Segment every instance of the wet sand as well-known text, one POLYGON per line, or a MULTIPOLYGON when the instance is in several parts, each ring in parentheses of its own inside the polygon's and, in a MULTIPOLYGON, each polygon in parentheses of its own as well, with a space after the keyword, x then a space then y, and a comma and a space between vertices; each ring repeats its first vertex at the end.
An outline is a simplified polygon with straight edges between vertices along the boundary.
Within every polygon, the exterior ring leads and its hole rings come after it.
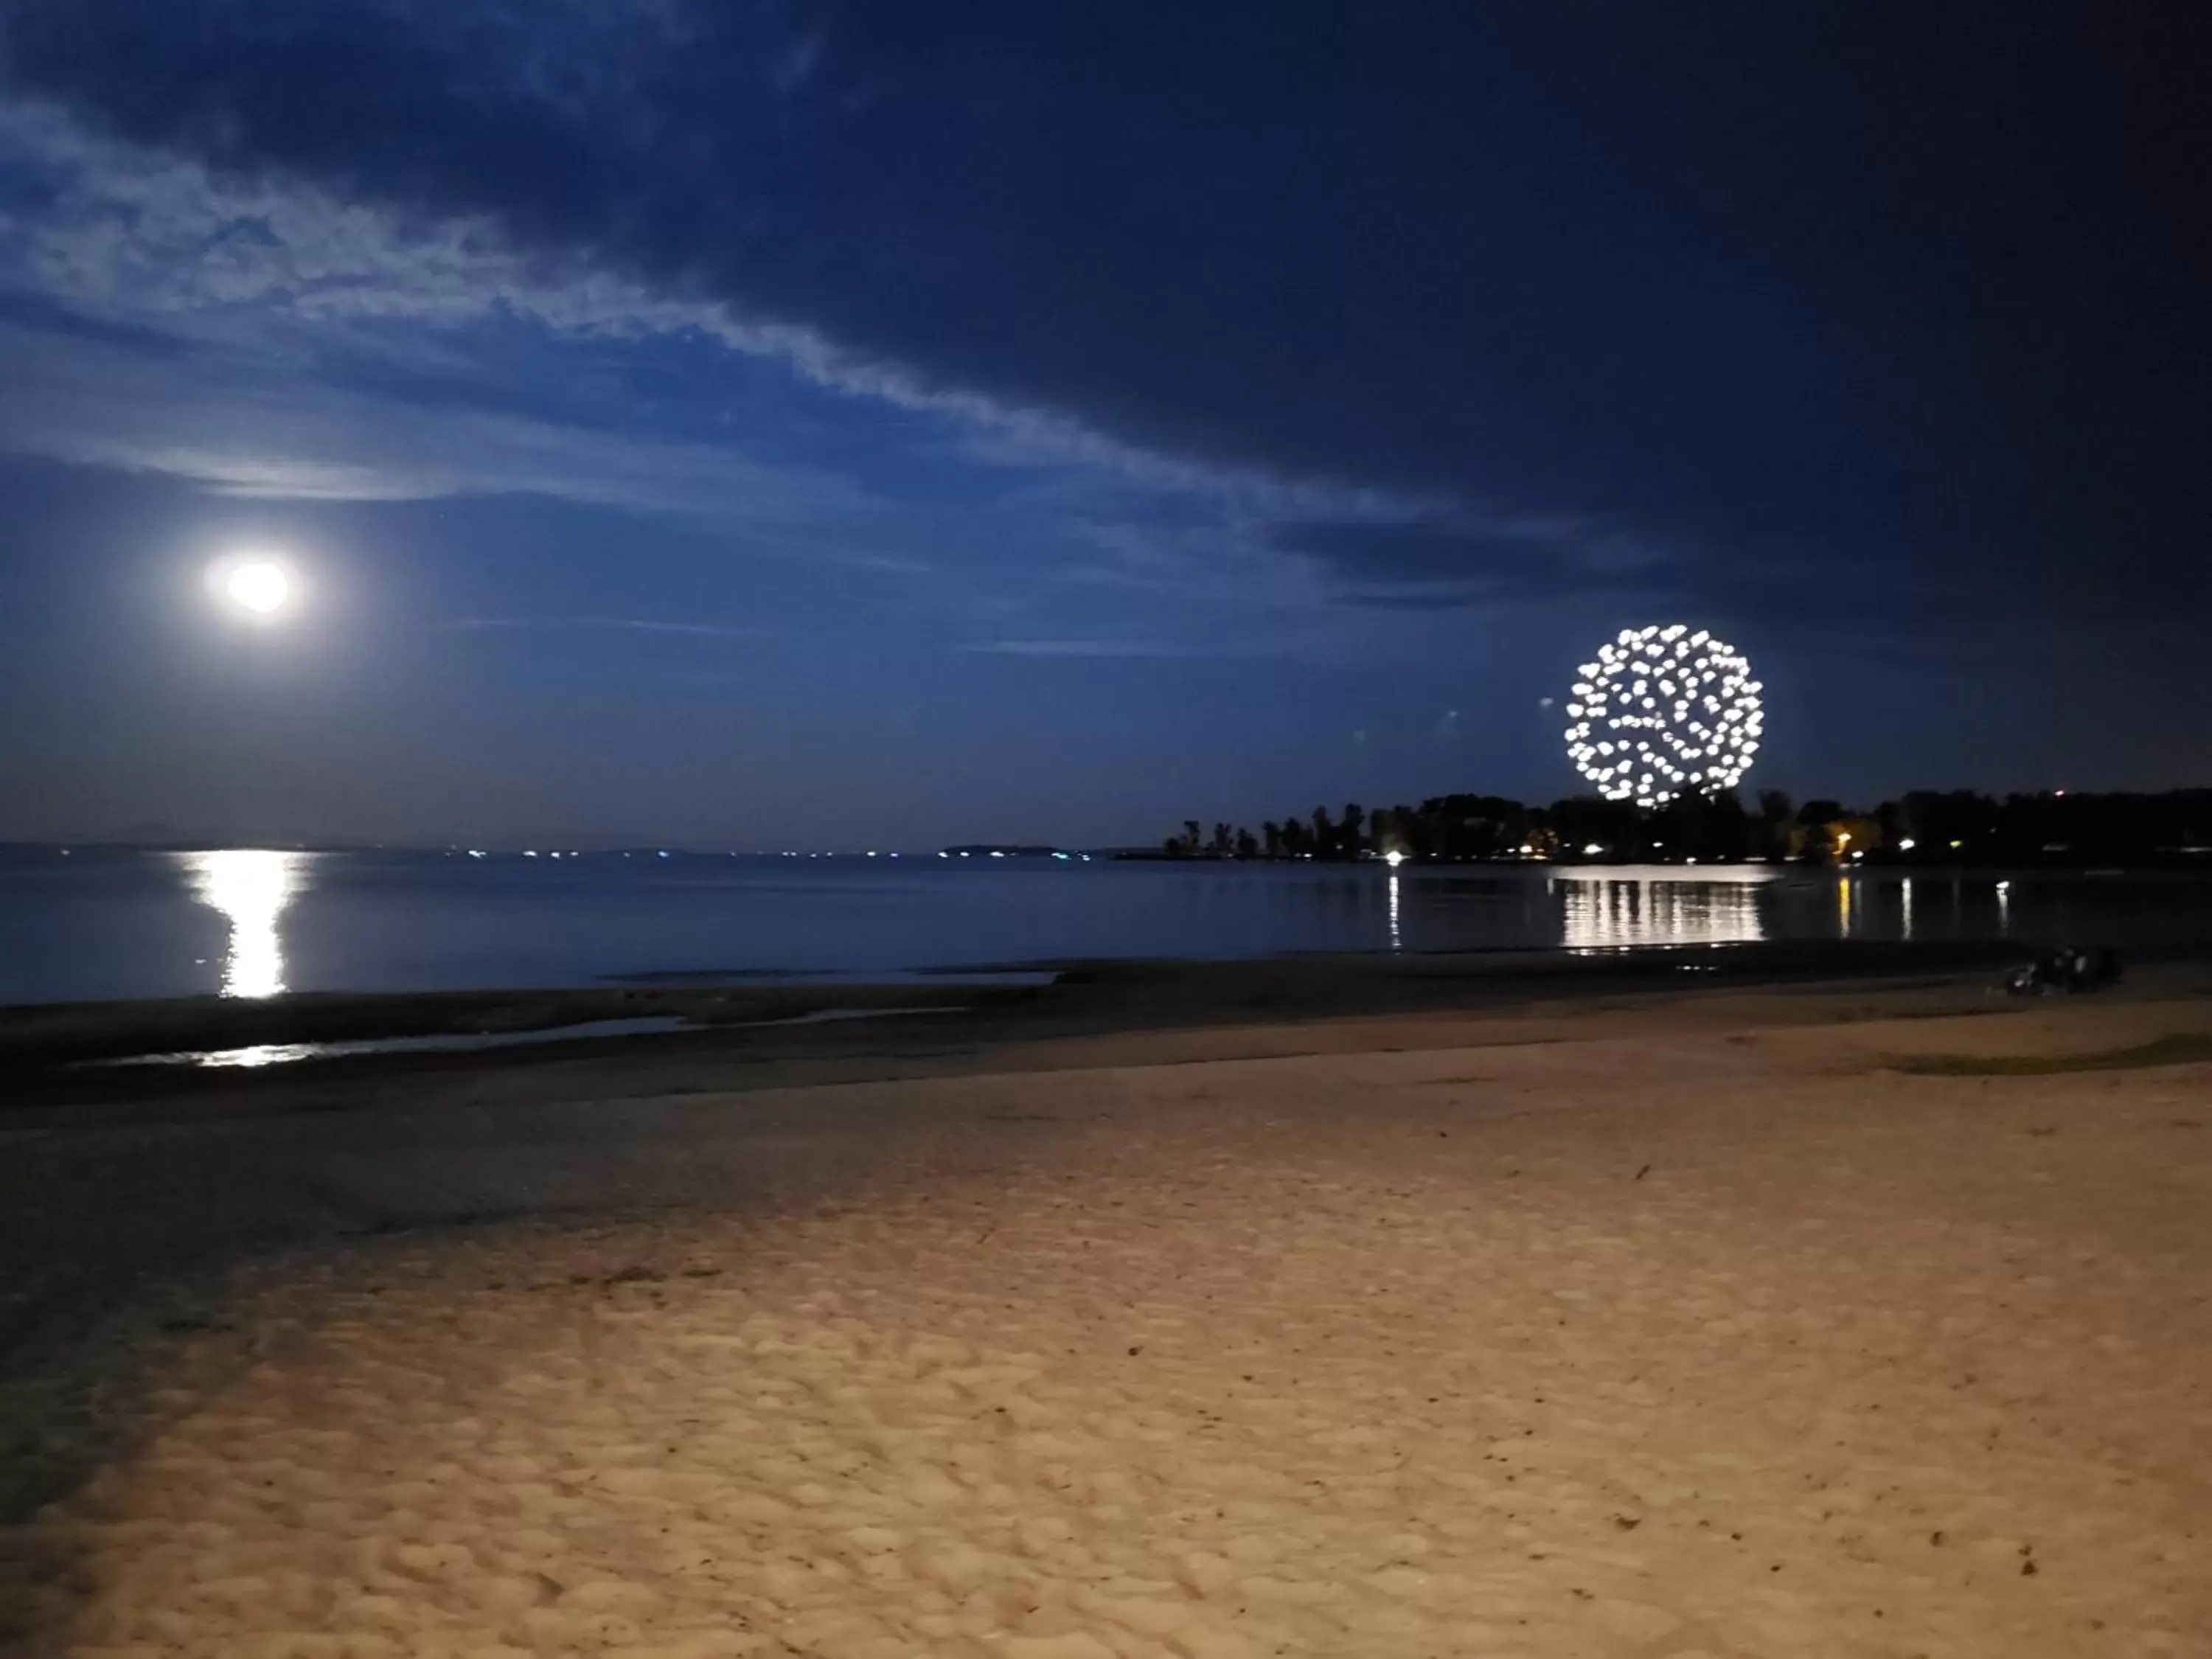
POLYGON ((2212 1031, 2206 981, 2179 971, 2120 998, 2012 1007, 1964 986, 1737 994, 1034 1039, 970 1055, 915 1049, 904 1077, 811 1082, 849 1059, 785 1055, 742 1092, 579 1093, 611 1060, 485 1066, 330 1084, 310 1111, 266 1084, 185 1103, 15 1114, 6 1137, 8 1197, 106 1192, 139 1248, 228 1254, 228 1272, 149 1279, 95 1328, 40 1347, 5 1385, 19 1519, 0 1534, 0 1625, 29 1653, 331 1656, 566 1653, 1227 1659, 1231 1656, 2124 1656, 2205 1653, 2212 1597, 2212 1065, 2133 1063, 2141 1044, 2212 1031), (2032 1054, 2085 1069, 1995 1076, 1981 1068, 2032 1054))
MULTIPOLYGON (((1803 941, 1594 952, 1535 951, 1288 956, 1253 961, 1009 962, 887 984, 848 984, 818 976, 787 983, 714 983, 709 975, 594 988, 402 994, 306 994, 263 1000, 204 997, 131 1002, 40 1004, 0 1008, 0 1080, 35 1098, 88 1092, 58 1089, 57 1069, 88 1060, 182 1050, 539 1030, 605 1020, 669 1018, 696 1026, 680 1042, 659 1044, 654 1054, 725 1060, 752 1052, 763 1026, 832 1014, 882 1014, 957 1005, 971 1016, 963 1036, 996 1043, 1022 1038, 1467 1009, 1717 983, 1759 985, 1981 969, 2021 959, 2023 947, 1984 942, 1803 941)), ((622 1059, 634 1071, 639 1051, 626 1047, 622 1059)))

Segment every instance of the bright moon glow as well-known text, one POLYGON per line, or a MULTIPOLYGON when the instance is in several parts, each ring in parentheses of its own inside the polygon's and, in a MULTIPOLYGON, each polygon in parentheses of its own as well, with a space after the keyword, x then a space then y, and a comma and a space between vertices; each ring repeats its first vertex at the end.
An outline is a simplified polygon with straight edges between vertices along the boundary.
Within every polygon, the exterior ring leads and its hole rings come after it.
POLYGON ((1581 665, 1565 712, 1572 722, 1565 732, 1571 760, 1606 798, 1655 808, 1686 793, 1711 793, 1733 788, 1747 772, 1760 744, 1764 710, 1747 659, 1708 633, 1678 623, 1624 630, 1590 662, 1581 665))
POLYGON ((268 561, 253 561, 238 563, 228 572, 223 588, 232 601, 255 615, 270 616, 282 609, 290 598, 290 580, 282 567, 268 561))

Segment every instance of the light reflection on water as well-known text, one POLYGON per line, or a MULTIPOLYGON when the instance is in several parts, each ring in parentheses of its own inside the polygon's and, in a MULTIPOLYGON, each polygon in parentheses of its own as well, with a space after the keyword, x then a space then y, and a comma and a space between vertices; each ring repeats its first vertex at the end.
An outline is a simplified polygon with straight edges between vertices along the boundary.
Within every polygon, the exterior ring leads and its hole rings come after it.
POLYGON ((220 993, 228 998, 267 998, 282 994, 285 988, 281 920, 287 908, 308 884, 309 854, 258 849, 231 849, 176 854, 196 901, 221 913, 230 926, 220 993))
POLYGON ((1723 872, 1594 877, 1562 876, 1553 878, 1550 889, 1562 900, 1562 944, 1570 950, 1601 950, 1655 945, 1714 945, 1759 942, 1767 936, 1759 907, 1759 891, 1774 877, 1764 869, 1742 869, 1723 872))
MULTIPOLYGON (((465 1052, 574 1041, 667 1034, 698 1028, 681 1015, 611 1018, 514 1031, 454 1033, 261 1044, 224 1049, 151 1053, 81 1062, 88 1069, 174 1066, 216 1069, 254 1068, 316 1060, 434 1052, 465 1052)), ((820 1009, 790 1016, 725 1023, 724 1030, 758 1030, 967 1012, 965 1005, 820 1009)))
POLYGON ((1068 960, 1234 959, 1330 951, 1547 951, 1834 940, 2091 942, 2128 951, 2212 947, 2212 872, 2098 879, 2057 872, 1833 872, 1790 866, 1194 866, 1169 862, 750 858, 605 854, 566 858, 235 849, 198 854, 0 848, 0 1004, 224 994, 241 998, 313 992, 402 992, 591 985, 905 980, 951 969, 1004 976, 1068 960))
POLYGON ((227 1049, 154 1053, 82 1063, 90 1068, 181 1066, 204 1068, 254 1068, 301 1061, 375 1054, 467 1051, 575 1040, 673 1032, 685 1029, 688 1022, 678 1015, 610 1019, 515 1032, 447 1034, 334 1041, 259 1044, 227 1049))

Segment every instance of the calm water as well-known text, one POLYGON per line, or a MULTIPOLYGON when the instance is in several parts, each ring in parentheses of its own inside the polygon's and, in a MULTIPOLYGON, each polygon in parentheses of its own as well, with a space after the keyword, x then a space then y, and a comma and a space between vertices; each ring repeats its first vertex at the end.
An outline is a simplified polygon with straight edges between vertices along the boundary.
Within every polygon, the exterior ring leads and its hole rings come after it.
POLYGON ((2131 947, 2212 945, 2212 878, 1849 876, 1778 869, 1492 869, 1291 866, 1205 866, 1055 860, 595 855, 571 860, 392 854, 137 853, 0 854, 0 1003, 189 994, 563 986, 659 974, 882 976, 1054 958, 1156 957, 1243 957, 1296 951, 1612 947, 1778 939, 2017 939, 2024 943, 2095 942, 2131 947))

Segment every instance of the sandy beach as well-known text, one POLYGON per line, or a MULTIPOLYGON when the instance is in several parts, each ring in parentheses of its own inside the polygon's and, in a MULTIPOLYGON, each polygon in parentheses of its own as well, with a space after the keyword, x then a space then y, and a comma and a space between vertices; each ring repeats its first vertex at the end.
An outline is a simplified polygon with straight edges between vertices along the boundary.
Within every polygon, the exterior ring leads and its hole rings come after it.
POLYGON ((625 1093, 520 1062, 325 1086, 307 1111, 280 1082, 232 1097, 15 1114, 2 1125, 13 1259, 91 1249, 62 1218, 105 1204, 99 1224, 140 1241, 131 1290, 82 1327, 22 1347, 5 1381, 9 1511, 0 1535, 0 1632, 23 1654, 348 1658, 546 1654, 1048 1659, 1621 1656, 1623 1659, 2202 1655, 2212 1651, 2212 1012, 2202 971, 2172 969, 2115 998, 2009 1006, 1966 985, 1742 992, 1079 1036, 912 1054, 900 1074, 854 1082, 761 1067, 738 1089, 702 1059, 680 1089, 625 1093))

